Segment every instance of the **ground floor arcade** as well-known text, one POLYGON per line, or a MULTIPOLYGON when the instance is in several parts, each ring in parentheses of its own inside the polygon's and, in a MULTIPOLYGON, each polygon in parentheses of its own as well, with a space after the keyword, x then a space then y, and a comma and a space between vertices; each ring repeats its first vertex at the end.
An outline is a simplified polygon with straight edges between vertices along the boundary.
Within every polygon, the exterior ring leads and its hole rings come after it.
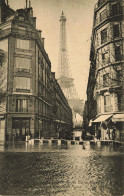
POLYGON ((62 138, 62 132, 63 134, 63 135, 66 139, 66 133, 68 133, 72 131, 72 129, 71 125, 65 122, 59 120, 41 117, 40 115, 40 117, 36 114, 20 114, 22 115, 16 114, 8 114, 0 117, 0 139, 1 141, 10 140, 25 140, 26 136, 29 135, 33 138, 42 138, 40 137, 48 138, 55 137, 53 138, 58 138, 61 136, 62 138))

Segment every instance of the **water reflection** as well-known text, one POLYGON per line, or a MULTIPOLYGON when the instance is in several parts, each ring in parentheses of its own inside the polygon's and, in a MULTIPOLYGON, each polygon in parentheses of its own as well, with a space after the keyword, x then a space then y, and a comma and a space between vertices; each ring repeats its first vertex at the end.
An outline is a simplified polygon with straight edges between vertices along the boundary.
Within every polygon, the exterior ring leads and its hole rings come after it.
POLYGON ((110 146, 91 146, 87 143, 84 148, 78 145, 66 145, 58 146, 55 144, 50 145, 46 144, 42 144, 38 143, 34 145, 29 145, 23 142, 21 143, 13 143, 5 145, 0 145, 0 194, 9 195, 24 195, 60 196, 77 196, 81 195, 88 196, 117 195, 123 195, 124 179, 123 174, 124 170, 123 163, 123 150, 117 148, 115 149, 110 146))

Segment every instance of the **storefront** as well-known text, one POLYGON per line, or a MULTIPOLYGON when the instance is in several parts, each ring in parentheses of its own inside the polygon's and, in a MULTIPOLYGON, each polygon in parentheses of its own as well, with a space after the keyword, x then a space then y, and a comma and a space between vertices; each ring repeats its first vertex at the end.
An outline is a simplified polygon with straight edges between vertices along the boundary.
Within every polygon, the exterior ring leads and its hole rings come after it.
POLYGON ((96 119, 92 121, 92 124, 95 128, 95 133, 96 139, 98 134, 98 133, 100 129, 101 134, 100 139, 103 140, 113 140, 120 141, 124 142, 124 114, 105 114, 107 115, 102 115, 97 118, 96 119))
POLYGON ((12 121, 12 136, 16 139, 25 140, 26 135, 30 132, 30 118, 13 118, 12 121))
POLYGON ((116 130, 116 140, 119 141, 124 142, 124 114, 120 113, 121 114, 114 114, 112 118, 112 120, 115 124, 116 130))

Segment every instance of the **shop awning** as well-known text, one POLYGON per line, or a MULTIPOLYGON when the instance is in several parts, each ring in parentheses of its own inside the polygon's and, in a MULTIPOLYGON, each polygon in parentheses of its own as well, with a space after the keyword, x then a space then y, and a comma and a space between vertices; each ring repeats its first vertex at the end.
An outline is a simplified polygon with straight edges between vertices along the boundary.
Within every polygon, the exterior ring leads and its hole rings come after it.
POLYGON ((54 120, 54 122, 58 122, 61 123, 61 121, 59 120, 54 120))
POLYGON ((112 121, 119 122, 123 122, 124 120, 124 114, 114 114, 112 120, 112 121))
POLYGON ((69 123, 59 120, 54 120, 54 122, 57 122, 63 124, 69 124, 69 123))
POLYGON ((97 118, 92 122, 94 123, 107 121, 105 120, 109 119, 112 115, 112 114, 110 115, 102 115, 97 118))

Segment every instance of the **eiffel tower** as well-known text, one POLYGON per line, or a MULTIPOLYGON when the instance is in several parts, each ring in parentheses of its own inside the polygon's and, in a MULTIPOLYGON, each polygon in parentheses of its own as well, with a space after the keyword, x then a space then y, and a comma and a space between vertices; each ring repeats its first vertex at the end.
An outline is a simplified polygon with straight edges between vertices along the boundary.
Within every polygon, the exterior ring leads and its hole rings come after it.
POLYGON ((59 59, 57 75, 57 79, 61 87, 64 94, 67 99, 70 106, 73 110, 77 110, 82 108, 80 107, 83 107, 83 100, 80 100, 74 84, 74 79, 72 77, 70 67, 68 61, 68 53, 66 43, 66 17, 64 15, 63 10, 62 13, 60 17, 60 37, 59 54, 59 59), (77 108, 79 109, 76 109, 77 108))

